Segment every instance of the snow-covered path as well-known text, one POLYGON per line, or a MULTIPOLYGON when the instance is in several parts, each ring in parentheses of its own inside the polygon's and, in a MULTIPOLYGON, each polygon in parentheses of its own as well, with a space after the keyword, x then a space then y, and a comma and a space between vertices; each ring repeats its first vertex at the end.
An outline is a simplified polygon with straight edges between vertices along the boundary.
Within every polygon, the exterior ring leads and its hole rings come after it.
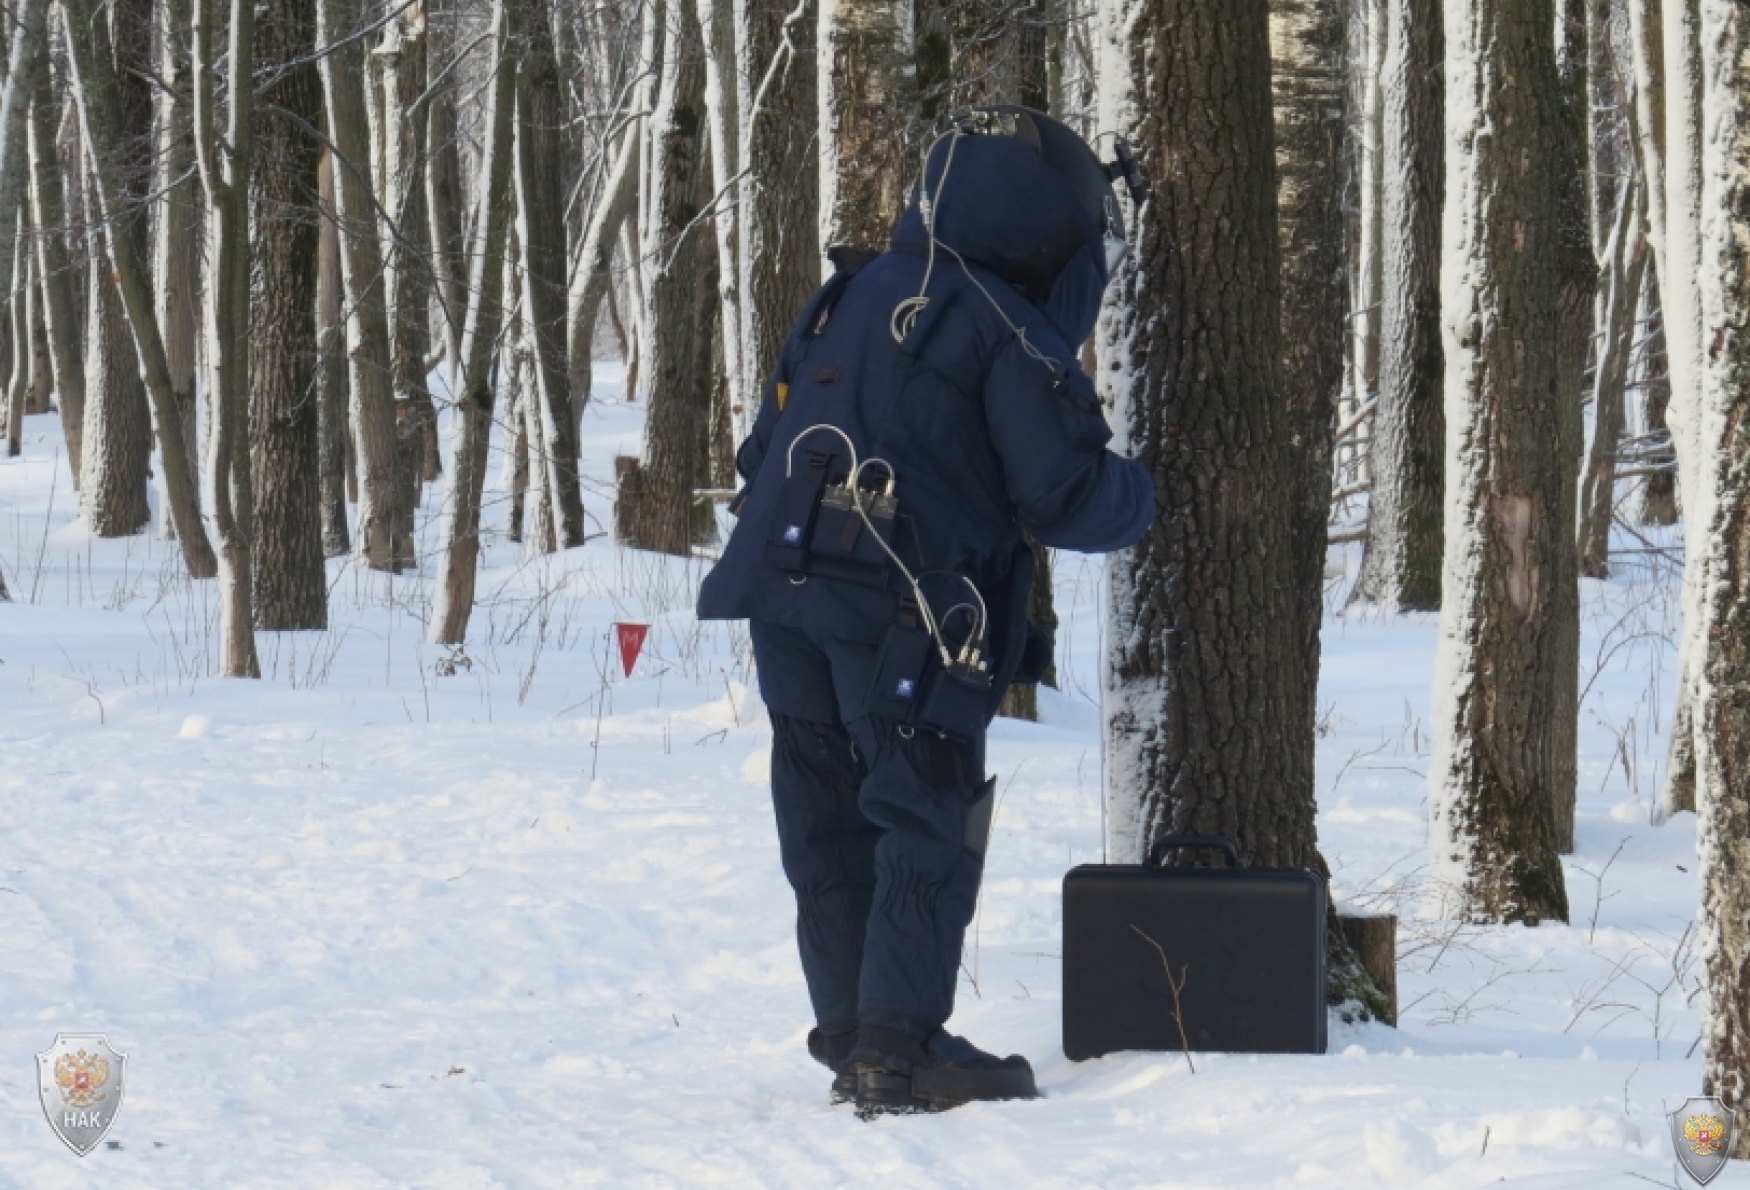
MULTIPOLYGON (((765 789, 769 737, 741 631, 690 619, 695 564, 623 552, 604 539, 550 561, 521 565, 514 545, 494 543, 466 657, 420 643, 428 594, 419 580, 368 578, 336 561, 329 633, 263 635, 263 682, 216 680, 213 593, 180 580, 172 546, 149 540, 91 542, 75 522, 53 419, 31 418, 24 459, 0 461, 0 562, 19 602, 0 606, 0 1187, 823 1187, 1638 1187, 1675 1177, 1660 1109, 1700 1090, 1693 966, 1683 932, 1695 913, 1692 819, 1648 826, 1670 697, 1672 588, 1651 573, 1590 587, 1579 840, 1567 869, 1574 925, 1490 931, 1416 919, 1433 624, 1329 620, 1319 762, 1320 834, 1340 895, 1401 912, 1403 1029, 1335 1026, 1328 1057, 1263 1058, 1134 1054, 1071 1065, 1059 1050, 1058 881, 1099 852, 1099 747, 1092 701, 1097 564, 1060 559, 1064 692, 1046 695, 1045 724, 999 723, 990 754, 1003 794, 955 1026, 989 1048, 1031 1055, 1046 1098, 866 1125, 825 1103, 826 1077, 803 1053, 808 1017, 765 789), (103 1031, 128 1058, 126 1103, 106 1146, 80 1161, 48 1131, 36 1099, 33 1059, 61 1031, 103 1031), (623 618, 657 626, 631 680, 610 664, 608 625, 623 618)), ((636 410, 601 401, 587 417, 591 513, 606 517, 611 456, 638 441, 636 410)), ((1713 1185, 1750 1186, 1750 1171, 1730 1169, 1713 1185)))

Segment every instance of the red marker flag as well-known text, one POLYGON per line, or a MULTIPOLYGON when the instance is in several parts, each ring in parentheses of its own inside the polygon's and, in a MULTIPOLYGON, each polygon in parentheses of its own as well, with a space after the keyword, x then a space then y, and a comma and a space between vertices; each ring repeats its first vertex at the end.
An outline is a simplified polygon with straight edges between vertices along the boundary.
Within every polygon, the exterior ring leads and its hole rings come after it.
POLYGON ((620 651, 625 676, 630 677, 649 631, 649 625, 633 623, 617 623, 613 625, 620 651))

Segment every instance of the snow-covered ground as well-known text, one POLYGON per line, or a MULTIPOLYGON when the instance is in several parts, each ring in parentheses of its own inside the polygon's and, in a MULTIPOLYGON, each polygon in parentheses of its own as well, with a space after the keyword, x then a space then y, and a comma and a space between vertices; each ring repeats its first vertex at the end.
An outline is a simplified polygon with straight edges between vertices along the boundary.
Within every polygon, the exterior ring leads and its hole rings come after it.
MULTIPOLYGON (((1333 617, 1327 622, 1319 752, 1320 837, 1341 897, 1400 913, 1402 1028, 1334 1026, 1327 1057, 1251 1057, 1132 1054, 1072 1065, 1059 1050, 1059 880, 1072 864, 1099 859, 1096 561, 1059 558, 1062 693, 1045 692, 1045 724, 998 723, 990 756, 1002 790, 982 907, 969 941, 955 1029, 1035 1061, 1044 1099, 866 1124, 826 1102, 826 1076, 803 1052, 809 1018, 766 792, 768 732, 742 630, 692 620, 691 596, 704 565, 623 551, 603 536, 561 557, 523 564, 516 546, 494 540, 465 656, 422 643, 429 586, 332 562, 332 628, 323 634, 261 634, 262 682, 213 678, 217 613, 212 584, 189 585, 172 546, 151 539, 93 542, 77 522, 56 420, 29 418, 24 458, 0 461, 0 563, 17 601, 0 607, 0 1187, 969 1187, 1633 1187, 1680 1184, 1662 1114, 1698 1089, 1693 817, 1649 825, 1670 714, 1675 587, 1652 555, 1628 555, 1621 579, 1587 586, 1578 849, 1566 865, 1574 923, 1529 929, 1461 928, 1420 916, 1433 621, 1333 617), (34 1057, 60 1031, 103 1031, 128 1058, 126 1100, 107 1145, 78 1160, 49 1132, 36 1099, 34 1057), (616 619, 655 625, 635 676, 621 678, 608 633, 616 619)), ((588 509, 607 519, 612 455, 637 448, 639 411, 610 398, 587 413, 588 509)), ((1750 1187, 1750 1171, 1731 1168, 1714 1185, 1750 1187)))

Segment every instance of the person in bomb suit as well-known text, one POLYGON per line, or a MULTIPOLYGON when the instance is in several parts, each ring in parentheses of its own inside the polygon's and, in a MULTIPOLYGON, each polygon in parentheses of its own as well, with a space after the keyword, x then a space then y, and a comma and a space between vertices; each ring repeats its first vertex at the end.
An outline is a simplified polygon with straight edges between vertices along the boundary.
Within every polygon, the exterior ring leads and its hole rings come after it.
POLYGON ((772 786, 783 867, 797 897, 797 942, 816 1021, 808 1049, 833 1071, 833 1101, 854 1098, 861 1114, 945 1109, 971 1100, 1033 1097, 1034 1075, 1024 1057, 998 1058, 947 1032, 964 935, 975 905, 995 786, 984 774, 985 730, 1010 682, 1038 678, 1044 652, 1025 615, 1035 567, 1023 530, 1047 546, 1097 554, 1132 546, 1150 523, 1156 502, 1148 470, 1106 449, 1111 436, 1092 383, 1076 362, 1125 239, 1112 179, 1122 177, 1139 203, 1147 189, 1123 141, 1111 166, 1065 126, 1038 112, 1005 106, 958 113, 926 154, 923 176, 883 255, 834 250, 836 272, 806 306, 784 347, 736 466, 746 484, 731 506, 739 520, 697 599, 700 619, 748 619, 762 695, 773 723, 772 786))

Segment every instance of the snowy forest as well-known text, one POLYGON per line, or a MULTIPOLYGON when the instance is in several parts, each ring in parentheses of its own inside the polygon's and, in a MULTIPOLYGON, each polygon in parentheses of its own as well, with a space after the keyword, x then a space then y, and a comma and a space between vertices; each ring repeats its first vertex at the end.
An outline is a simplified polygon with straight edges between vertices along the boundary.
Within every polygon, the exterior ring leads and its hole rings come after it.
POLYGON ((128 1105, 90 1161, 111 1185, 1427 1186, 1681 1186, 1665 1114, 1706 1093, 1737 1115, 1732 1157, 1750 1153, 1750 19, 1732 0, 0 0, 0 940, 0 1183, 71 1187, 83 1170, 41 1122, 30 1059, 58 1029, 104 1031, 129 1058, 128 1105), (1010 688, 989 737, 997 813, 954 1017, 1033 1057, 1044 1098, 868 1127, 829 1108, 802 1045, 808 1019, 768 794, 773 743, 744 625, 697 620, 693 598, 735 521, 736 449, 775 390, 778 353, 841 249, 883 252, 949 116, 992 103, 1047 111, 1098 147, 1124 137, 1149 177, 1147 196, 1118 187, 1130 243, 1080 357, 1121 453, 1153 474, 1157 515, 1138 545, 1099 559, 1031 543, 1038 574, 1027 613, 1052 648, 1043 680, 1010 688), (1138 863, 1163 832, 1229 835, 1247 867, 1313 869, 1331 883, 1327 1056, 1126 1054, 1072 1064, 1059 1047, 1060 879, 1075 863, 1138 863), (649 625, 641 656, 621 652, 620 624, 649 625))

